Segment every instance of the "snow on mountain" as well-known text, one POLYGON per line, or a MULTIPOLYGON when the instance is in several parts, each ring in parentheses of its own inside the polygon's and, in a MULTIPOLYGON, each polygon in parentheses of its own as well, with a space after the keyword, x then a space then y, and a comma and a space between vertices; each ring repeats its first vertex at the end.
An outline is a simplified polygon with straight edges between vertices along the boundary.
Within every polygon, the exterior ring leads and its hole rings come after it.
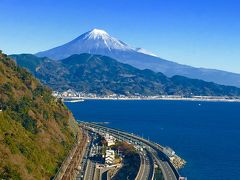
POLYGON ((113 51, 135 51, 126 44, 111 36, 106 32, 102 30, 98 29, 94 29, 92 30, 87 32, 81 35, 75 39, 61 46, 45 51, 37 53, 36 55, 41 56, 46 56, 56 60, 66 58, 74 54, 88 53, 93 54, 99 54, 104 55, 108 54, 113 51))
POLYGON ((142 48, 136 48, 135 50, 140 53, 141 53, 153 56, 157 57, 158 56, 153 53, 146 50, 142 48))
POLYGON ((71 42, 74 43, 84 43, 89 46, 89 47, 94 49, 99 48, 105 48, 109 49, 110 52, 111 50, 112 49, 127 50, 131 50, 131 48, 127 46, 128 45, 124 43, 113 37, 112 37, 106 32, 102 30, 97 29, 93 29, 93 30, 86 33, 81 36, 73 41, 71 42))
POLYGON ((86 35, 85 39, 86 38, 98 39, 103 38, 107 40, 109 38, 111 38, 107 32, 103 30, 97 29, 93 29, 93 30, 88 32, 84 35, 86 35))
POLYGON ((240 87, 240 74, 233 73, 224 71, 211 69, 201 68, 196 68, 189 66, 176 63, 171 61, 165 60, 141 48, 134 49, 129 46, 123 42, 111 36, 103 30, 98 29, 94 29, 81 35, 75 39, 61 46, 59 46, 49 50, 37 53, 36 55, 40 57, 48 57, 55 60, 63 59, 68 57, 74 54, 80 54, 84 53, 95 54, 101 55, 108 56, 117 60, 120 62, 128 64, 140 69, 150 69, 156 72, 161 72, 170 77, 176 75, 186 76, 187 77, 197 79, 201 79, 207 81, 214 82, 219 84, 230 85, 240 87))

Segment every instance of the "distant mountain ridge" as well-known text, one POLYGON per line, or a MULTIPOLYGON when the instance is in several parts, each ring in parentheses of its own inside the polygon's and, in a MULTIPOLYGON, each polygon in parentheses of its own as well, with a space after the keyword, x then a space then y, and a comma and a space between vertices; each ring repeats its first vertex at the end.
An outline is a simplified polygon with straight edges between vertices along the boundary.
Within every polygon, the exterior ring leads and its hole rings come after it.
POLYGON ((75 89, 73 90, 89 93, 94 93, 100 95, 114 94, 123 95, 177 95, 190 96, 194 95, 229 96, 239 96, 240 92, 239 88, 220 85, 200 80, 192 79, 180 76, 174 76, 170 78, 161 73, 157 73, 150 70, 140 70, 130 65, 121 63, 109 57, 100 55, 93 55, 84 53, 86 54, 73 55, 65 59, 57 61, 46 58, 40 58, 36 61, 37 56, 26 54, 10 56, 15 59, 17 63, 27 68, 38 78, 44 83, 48 85, 55 90, 61 91, 69 89, 75 89), (34 64, 30 64, 34 62, 34 64))
POLYGON ((75 39, 61 46, 52 49, 37 53, 36 55, 39 57, 48 57, 54 60, 58 60, 63 59, 75 54, 79 54, 86 53, 100 55, 108 56, 117 60, 120 62, 128 64, 140 69, 148 69, 152 70, 156 72, 161 72, 170 77, 175 75, 179 75, 195 79, 201 79, 210 82, 214 82, 219 84, 235 86, 240 87, 240 74, 223 71, 219 70, 203 68, 197 68, 189 66, 176 63, 171 61, 165 60, 152 54, 141 48, 134 49, 129 46, 125 43, 111 36, 107 32, 98 29, 94 29, 81 35, 75 39))

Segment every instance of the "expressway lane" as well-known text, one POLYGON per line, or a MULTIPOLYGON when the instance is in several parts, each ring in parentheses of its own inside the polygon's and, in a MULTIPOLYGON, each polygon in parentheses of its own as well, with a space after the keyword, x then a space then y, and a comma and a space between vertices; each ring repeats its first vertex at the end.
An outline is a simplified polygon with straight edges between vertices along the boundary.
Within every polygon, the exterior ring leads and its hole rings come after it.
POLYGON ((86 169, 85 167, 84 174, 84 178, 82 179, 87 180, 94 180, 94 176, 96 167, 96 162, 95 162, 91 159, 94 155, 95 151, 94 153, 94 142, 95 140, 92 134, 90 132, 89 134, 90 138, 90 142, 88 148, 88 152, 86 154, 85 159, 87 162, 86 169))
POLYGON ((100 133, 102 130, 102 133, 108 133, 117 138, 118 139, 124 140, 134 144, 143 146, 146 149, 148 149, 150 153, 154 158, 158 165, 161 169, 163 173, 164 177, 164 179, 169 180, 177 180, 179 176, 179 175, 176 169, 172 166, 171 165, 166 155, 162 152, 162 148, 161 146, 157 144, 146 140, 140 137, 121 131, 103 126, 94 124, 92 123, 85 123, 86 126, 98 130, 100 133))
POLYGON ((140 180, 151 180, 151 178, 153 175, 151 170, 154 168, 154 164, 152 164, 154 163, 150 164, 150 158, 152 157, 150 157, 148 152, 144 150, 142 153, 138 153, 141 154, 142 158, 142 162, 141 165, 143 166, 141 170, 140 168, 140 172, 139 170, 140 173, 138 177, 135 179, 140 180))
POLYGON ((95 165, 95 163, 94 163, 90 160, 87 161, 87 166, 86 171, 84 175, 84 180, 94 180, 95 165))
POLYGON ((91 134, 88 134, 89 136, 88 144, 87 144, 83 158, 80 164, 79 163, 80 170, 76 178, 77 180, 81 180, 85 179, 83 180, 94 179, 92 178, 88 178, 94 175, 92 175, 92 171, 93 171, 94 174, 94 170, 91 169, 93 168, 93 163, 90 161, 89 156, 91 156, 93 140, 93 138, 91 134))
POLYGON ((139 172, 138 173, 136 178, 134 179, 137 180, 145 180, 144 177, 144 173, 146 166, 146 159, 144 158, 144 154, 143 153, 139 153, 141 163, 140 164, 139 172))
POLYGON ((94 176, 94 180, 99 180, 100 178, 100 169, 99 168, 95 168, 94 176))
POLYGON ((160 162, 162 166, 162 170, 163 168, 166 174, 166 178, 167 176, 169 180, 175 180, 176 178, 173 172, 173 171, 170 170, 171 168, 167 162, 161 162, 160 160, 160 162))
POLYGON ((152 154, 156 163, 160 168, 162 170, 163 176, 164 176, 166 180, 177 180, 177 179, 173 171, 170 170, 171 168, 167 162, 165 161, 163 161, 159 160, 158 155, 157 157, 157 152, 155 151, 153 151, 152 154))

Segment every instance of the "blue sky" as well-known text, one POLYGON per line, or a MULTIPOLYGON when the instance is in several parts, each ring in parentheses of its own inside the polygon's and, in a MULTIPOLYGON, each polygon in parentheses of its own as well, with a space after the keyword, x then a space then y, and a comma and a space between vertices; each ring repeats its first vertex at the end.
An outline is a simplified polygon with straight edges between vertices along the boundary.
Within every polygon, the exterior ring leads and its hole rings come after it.
POLYGON ((60 45, 69 41, 83 33, 94 28, 104 29, 110 34, 133 47, 141 47, 154 53, 163 58, 184 64, 200 67, 216 68, 240 73, 240 0, 130 0, 90 0, 86 1, 80 0, 67 0, 63 1, 55 0, 0 0, 0 49, 9 54, 16 53, 34 53, 60 45))

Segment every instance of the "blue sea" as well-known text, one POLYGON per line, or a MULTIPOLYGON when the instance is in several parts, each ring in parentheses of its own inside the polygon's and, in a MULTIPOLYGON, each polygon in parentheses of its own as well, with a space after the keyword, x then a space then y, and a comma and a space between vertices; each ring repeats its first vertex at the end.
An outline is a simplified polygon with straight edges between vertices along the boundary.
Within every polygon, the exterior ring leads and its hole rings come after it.
POLYGON ((226 102, 207 102, 185 101, 133 101, 87 100, 87 101, 76 103, 65 103, 72 111, 76 119, 85 121, 104 122, 110 122, 109 126, 117 128, 143 136, 163 145, 171 147, 179 155, 187 161, 187 165, 180 171, 181 175, 186 176, 190 179, 195 180, 217 180, 240 179, 240 103, 226 102))

